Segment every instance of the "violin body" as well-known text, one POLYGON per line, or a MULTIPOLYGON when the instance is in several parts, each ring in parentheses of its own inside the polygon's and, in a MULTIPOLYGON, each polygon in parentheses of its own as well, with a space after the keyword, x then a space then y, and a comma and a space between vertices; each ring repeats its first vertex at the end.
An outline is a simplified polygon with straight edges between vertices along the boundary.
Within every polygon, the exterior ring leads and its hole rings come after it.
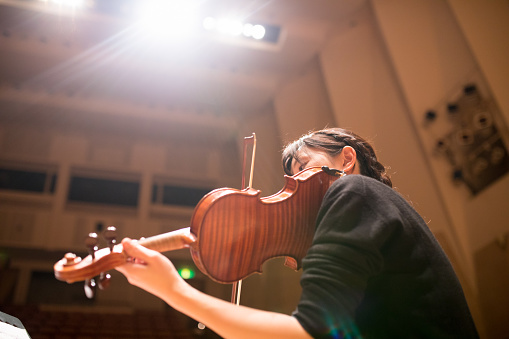
MULTIPOLYGON (((190 227, 139 240, 140 244, 150 249, 162 252, 189 247, 195 264, 206 275, 215 281, 222 283, 232 283, 243 279, 255 272, 260 272, 264 262, 271 258, 284 256, 288 258, 284 264, 296 270, 300 268, 302 259, 306 254, 312 242, 317 214, 325 193, 331 184, 339 177, 319 167, 310 167, 293 176, 285 176, 286 183, 281 191, 271 196, 260 198, 260 191, 250 188, 242 190, 223 188, 213 190, 202 198, 195 208, 190 227)), ((109 248, 100 249, 82 260, 70 252, 53 266, 56 278, 69 283, 89 279, 125 263, 128 259, 120 243, 109 248)))
POLYGON ((255 272, 261 272, 261 265, 269 259, 282 256, 287 257, 285 264, 296 270, 301 267, 301 260, 306 254, 311 244, 315 229, 315 223, 320 205, 328 188, 337 178, 326 173, 319 167, 307 168, 294 176, 285 176, 286 184, 280 192, 271 196, 260 198, 260 191, 249 188, 244 190, 226 189, 217 189, 204 196, 197 206, 191 222, 190 230, 198 239, 190 247, 193 260, 200 270, 217 282, 230 283, 241 280, 255 272))

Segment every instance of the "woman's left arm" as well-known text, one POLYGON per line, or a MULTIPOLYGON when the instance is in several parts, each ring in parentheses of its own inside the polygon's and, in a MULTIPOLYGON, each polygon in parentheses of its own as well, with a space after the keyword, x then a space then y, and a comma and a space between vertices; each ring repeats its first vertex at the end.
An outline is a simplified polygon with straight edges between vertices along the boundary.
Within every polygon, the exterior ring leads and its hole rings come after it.
POLYGON ((129 239, 123 239, 122 244, 127 255, 137 259, 133 262, 129 262, 117 268, 128 280, 132 284, 139 287, 160 298, 175 309, 200 322, 214 331, 222 337, 230 338, 311 338, 294 317, 278 313, 259 310, 243 306, 239 306, 203 293, 186 283, 180 276, 171 262, 166 257, 159 253, 146 248, 129 239))

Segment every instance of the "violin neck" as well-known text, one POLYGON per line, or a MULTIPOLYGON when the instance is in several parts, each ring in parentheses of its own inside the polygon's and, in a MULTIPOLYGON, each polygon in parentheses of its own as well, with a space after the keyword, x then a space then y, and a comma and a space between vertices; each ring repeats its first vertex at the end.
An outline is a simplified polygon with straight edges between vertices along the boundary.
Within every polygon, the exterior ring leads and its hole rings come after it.
POLYGON ((196 237, 190 232, 190 227, 181 229, 154 236, 147 238, 143 238, 139 240, 139 244, 145 247, 159 252, 163 252, 181 249, 186 248, 196 241, 196 237))

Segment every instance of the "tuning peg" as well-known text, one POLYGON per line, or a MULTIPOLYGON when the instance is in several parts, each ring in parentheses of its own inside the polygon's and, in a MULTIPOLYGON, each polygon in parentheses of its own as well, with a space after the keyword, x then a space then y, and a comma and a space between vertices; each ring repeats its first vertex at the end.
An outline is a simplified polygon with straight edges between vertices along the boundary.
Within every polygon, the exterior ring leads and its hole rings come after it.
POLYGON ((116 227, 112 226, 109 226, 104 232, 104 237, 107 241, 108 242, 108 246, 110 249, 110 251, 113 251, 113 248, 117 242, 116 237, 117 239, 117 234, 116 227))
POLYGON ((111 279, 111 275, 107 273, 102 272, 99 277, 98 287, 102 290, 104 290, 109 287, 111 279))
POLYGON ((87 248, 89 253, 92 257, 93 259, 95 256, 95 251, 97 251, 98 247, 97 248, 98 241, 98 237, 96 233, 89 233, 89 234, 85 241, 85 245, 87 248))
POLYGON ((73 253, 68 252, 70 253, 66 253, 64 257, 64 266, 71 266, 76 264, 80 262, 81 260, 82 259, 75 254, 73 253))
POLYGON ((96 284, 95 279, 91 278, 93 279, 86 279, 85 281, 84 288, 85 294, 88 299, 93 299, 95 295, 96 288, 96 284))

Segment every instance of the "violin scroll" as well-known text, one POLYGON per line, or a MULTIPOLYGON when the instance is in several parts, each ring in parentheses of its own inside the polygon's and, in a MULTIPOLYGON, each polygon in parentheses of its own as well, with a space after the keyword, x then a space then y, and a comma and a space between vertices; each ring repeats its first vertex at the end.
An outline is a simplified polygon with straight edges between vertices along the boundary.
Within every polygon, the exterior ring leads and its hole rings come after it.
MULTIPOLYGON (((59 280, 71 283, 79 281, 85 281, 86 285, 87 295, 94 295, 89 291, 95 291, 96 286, 102 289, 108 288, 110 282, 111 276, 106 272, 127 262, 128 257, 123 250, 122 244, 118 244, 116 240, 116 229, 111 225, 105 232, 104 236, 108 242, 107 248, 97 249, 97 234, 90 234, 86 241, 87 246, 89 250, 89 255, 83 259, 72 253, 68 253, 54 265, 54 269, 55 277, 59 280), (99 276, 97 284, 93 278, 99 276)), ((148 248, 161 252, 179 249, 188 247, 197 240, 188 228, 178 230, 139 240, 140 244, 148 248)))
POLYGON ((57 279, 66 281, 70 283, 81 280, 85 280, 84 290, 87 297, 92 299, 95 295, 97 285, 101 289, 105 289, 110 285, 111 275, 105 272, 113 267, 104 264, 104 257, 114 255, 115 251, 121 258, 117 258, 116 263, 124 260, 120 251, 114 249, 116 242, 117 233, 115 226, 109 226, 105 232, 104 235, 109 247, 98 251, 98 245, 99 241, 97 233, 90 233, 85 241, 85 245, 88 249, 89 255, 84 259, 73 253, 66 253, 62 259, 54 265, 54 271, 57 279), (84 269, 86 273, 85 279, 81 279, 81 276, 77 276, 72 272, 79 272, 84 269), (99 272, 89 269, 91 263, 100 268, 99 272), (100 275, 97 284, 94 277, 100 275))

